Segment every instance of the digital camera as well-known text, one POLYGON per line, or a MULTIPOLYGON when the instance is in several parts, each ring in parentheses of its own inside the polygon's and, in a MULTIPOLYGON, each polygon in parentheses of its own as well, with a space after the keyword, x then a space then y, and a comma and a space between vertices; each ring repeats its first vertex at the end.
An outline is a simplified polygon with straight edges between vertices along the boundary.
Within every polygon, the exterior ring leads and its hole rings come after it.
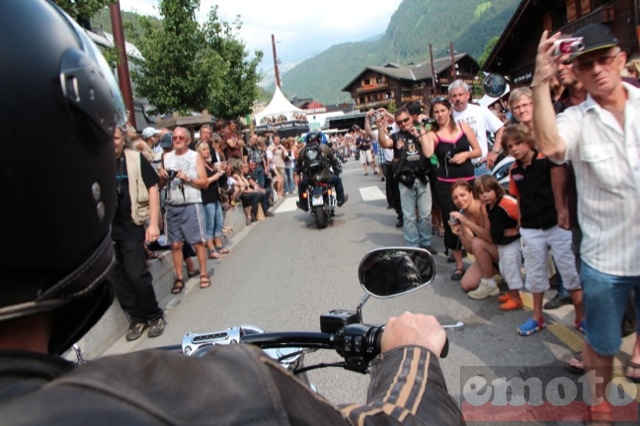
POLYGON ((451 216, 448 222, 450 226, 460 225, 460 221, 457 219, 451 216))
POLYGON ((175 170, 167 169, 166 171, 168 175, 168 179, 171 180, 175 179, 176 175, 177 175, 177 171, 175 170))
POLYGON ((581 36, 577 38, 569 38, 557 40, 554 43, 554 48, 553 55, 557 56, 569 54, 574 54, 584 50, 585 46, 584 44, 584 40, 581 36))

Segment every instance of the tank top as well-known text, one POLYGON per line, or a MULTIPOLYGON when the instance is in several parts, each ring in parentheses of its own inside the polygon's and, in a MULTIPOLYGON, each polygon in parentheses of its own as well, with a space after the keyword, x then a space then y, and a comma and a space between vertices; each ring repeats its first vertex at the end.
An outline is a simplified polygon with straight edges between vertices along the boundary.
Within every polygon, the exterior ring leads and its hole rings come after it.
MULTIPOLYGON (((174 178, 167 183, 167 203, 170 205, 184 205, 202 202, 201 191, 193 186, 182 182, 179 178, 174 178)), ((166 170, 172 170, 176 171, 181 170, 191 179, 198 179, 196 167, 198 153, 192 150, 188 150, 184 155, 177 155, 173 151, 166 154, 164 160, 164 165, 166 170)))
POLYGON ((448 140, 440 138, 437 134, 438 142, 434 152, 438 159, 439 164, 438 175, 438 180, 445 182, 453 182, 461 179, 466 180, 470 180, 474 178, 474 166, 471 160, 467 160, 462 164, 453 164, 448 161, 457 153, 469 151, 471 147, 469 140, 464 132, 461 130, 456 140, 448 140))

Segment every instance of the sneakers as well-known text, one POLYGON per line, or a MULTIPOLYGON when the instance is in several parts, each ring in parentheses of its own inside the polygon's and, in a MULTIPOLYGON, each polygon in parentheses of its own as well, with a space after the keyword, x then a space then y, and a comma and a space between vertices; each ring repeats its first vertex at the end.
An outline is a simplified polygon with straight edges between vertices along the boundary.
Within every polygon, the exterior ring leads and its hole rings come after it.
POLYGON ((579 321, 576 321, 575 323, 575 327, 579 332, 584 333, 585 333, 585 321, 583 320, 579 321))
POLYGON ((500 303, 499 309, 503 311, 509 311, 516 310, 522 308, 523 304, 522 300, 520 299, 516 299, 510 298, 505 302, 501 304, 500 303))
POLYGON ((511 296, 508 292, 501 295, 497 298, 498 303, 502 304, 507 302, 507 301, 511 300, 511 296))
POLYGON ((543 305, 543 309, 547 310, 551 310, 559 308, 559 307, 564 305, 571 304, 572 300, 570 296, 558 297, 557 293, 556 296, 552 299, 547 302, 543 305))
POLYGON ((342 205, 348 201, 348 196, 349 195, 345 194, 343 199, 342 200, 338 200, 337 205, 338 207, 342 207, 342 205))
POLYGON ((150 323, 148 333, 148 337, 152 338, 157 337, 163 334, 165 326, 165 321, 163 317, 161 317, 156 320, 150 323))
POLYGON ((492 296, 498 296, 500 292, 499 288, 496 286, 491 286, 486 284, 482 279, 477 289, 474 290, 467 293, 468 297, 475 299, 483 299, 492 296))
POLYGON ((538 321, 532 318, 530 318, 517 328, 517 332, 522 336, 528 336, 536 333, 541 330, 545 327, 544 320, 538 321))
POLYGON ((269 211, 268 211, 264 213, 264 216, 267 217, 273 217, 274 215, 274 213, 269 211))
POLYGON ((145 323, 134 323, 136 324, 131 324, 127 332, 125 337, 127 342, 128 341, 132 341, 137 339, 141 337, 144 331, 147 329, 148 325, 145 323))

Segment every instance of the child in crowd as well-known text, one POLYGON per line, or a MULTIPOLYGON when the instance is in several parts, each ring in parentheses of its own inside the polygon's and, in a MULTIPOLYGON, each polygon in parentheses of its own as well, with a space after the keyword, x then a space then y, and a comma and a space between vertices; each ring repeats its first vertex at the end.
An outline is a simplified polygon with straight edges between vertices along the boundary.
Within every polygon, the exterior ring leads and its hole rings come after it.
POLYGON ((490 224, 490 231, 493 242, 498 245, 499 261, 499 269, 502 276, 508 283, 509 291, 498 298, 500 310, 509 311, 519 309, 523 306, 519 291, 524 287, 521 274, 522 262, 520 235, 518 230, 519 222, 519 214, 517 201, 513 198, 505 195, 505 191, 493 175, 482 175, 475 179, 474 188, 476 195, 486 206, 490 224))
POLYGON ((576 313, 575 324, 577 329, 582 330, 584 316, 582 302, 582 291, 573 253, 571 249, 571 232, 557 226, 557 216, 551 184, 551 162, 536 150, 533 134, 530 128, 522 124, 507 125, 502 136, 502 142, 508 154, 514 157, 516 161, 510 170, 510 181, 509 192, 517 197, 520 216, 520 232, 524 245, 524 256, 526 275, 525 287, 533 294, 533 317, 518 327, 517 331, 521 335, 526 336, 536 333, 545 327, 542 312, 543 293, 549 288, 547 257, 550 249, 566 289, 570 292, 576 313))

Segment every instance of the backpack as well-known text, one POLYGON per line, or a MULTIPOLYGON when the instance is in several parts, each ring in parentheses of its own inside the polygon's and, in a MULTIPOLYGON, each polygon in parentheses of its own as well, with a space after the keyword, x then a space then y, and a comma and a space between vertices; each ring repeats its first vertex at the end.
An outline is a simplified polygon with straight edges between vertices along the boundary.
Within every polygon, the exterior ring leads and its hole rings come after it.
POLYGON ((303 167, 305 171, 309 174, 319 173, 323 171, 326 167, 326 160, 324 156, 321 151, 319 144, 315 144, 306 147, 303 154, 303 167))

